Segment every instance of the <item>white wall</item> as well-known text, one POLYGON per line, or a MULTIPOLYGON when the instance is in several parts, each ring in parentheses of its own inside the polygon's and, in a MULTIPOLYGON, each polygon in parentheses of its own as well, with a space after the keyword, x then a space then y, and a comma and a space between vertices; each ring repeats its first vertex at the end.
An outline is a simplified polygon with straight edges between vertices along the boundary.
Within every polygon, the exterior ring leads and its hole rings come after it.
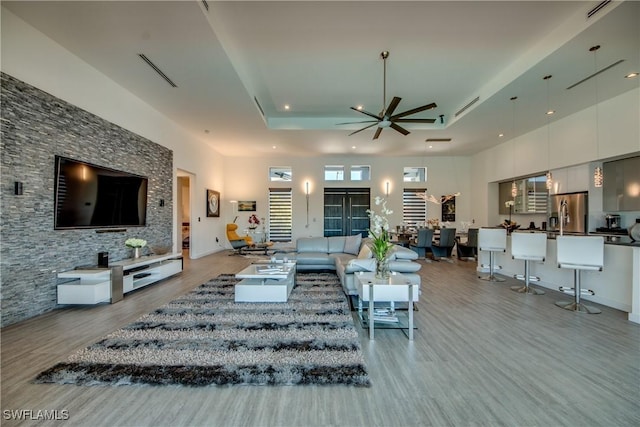
MULTIPOLYGON (((375 158, 363 156, 351 156, 347 157, 295 158, 281 157, 277 159, 253 158, 244 158, 238 162, 230 161, 225 164, 225 188, 221 216, 231 223, 235 215, 239 216, 237 222, 241 230, 248 225, 248 218, 251 213, 245 212, 235 213, 229 200, 257 200, 257 217, 268 217, 268 192, 270 187, 291 187, 293 191, 293 238, 304 236, 323 236, 323 196, 325 187, 363 187, 370 188, 372 197, 385 195, 385 182, 390 181, 390 191, 388 207, 394 211, 390 218, 390 224, 402 224, 402 192, 404 188, 428 188, 428 193, 437 196, 458 192, 462 193, 456 200, 456 221, 470 221, 476 217, 472 208, 470 186, 471 177, 470 166, 470 159, 465 157, 432 157, 428 158, 400 157, 375 158), (324 182, 324 165, 344 165, 347 172, 350 165, 367 165, 371 167, 371 181, 361 181, 324 182), (403 183, 404 166, 427 167, 427 183, 403 183), (293 178, 290 183, 280 182, 270 182, 268 173, 271 166, 288 166, 292 168, 293 178), (309 216, 309 226, 307 229, 305 186, 306 181, 310 181, 309 216)), ((441 205, 428 203, 429 218, 441 218, 441 205)))
MULTIPOLYGON (((26 23, 6 9, 2 8, 2 34, 1 47, 2 57, 1 70, 8 74, 148 139, 173 150, 174 160, 174 184, 173 195, 177 194, 176 170, 181 169, 194 174, 196 178, 192 190, 193 195, 191 211, 192 225, 192 239, 191 257, 197 258, 221 249, 212 236, 224 236, 224 220, 220 218, 206 218, 205 203, 205 188, 218 189, 223 187, 223 158, 214 150, 160 113, 52 40, 26 23)), ((173 232, 174 249, 180 250, 180 236, 173 232)), ((177 206, 174 199, 174 225, 177 220, 177 206)))

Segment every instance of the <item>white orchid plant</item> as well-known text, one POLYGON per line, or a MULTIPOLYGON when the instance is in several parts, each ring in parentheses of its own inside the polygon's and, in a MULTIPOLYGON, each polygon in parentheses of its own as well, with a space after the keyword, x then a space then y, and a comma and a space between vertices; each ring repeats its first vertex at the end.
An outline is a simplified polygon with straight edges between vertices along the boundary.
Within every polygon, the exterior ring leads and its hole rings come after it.
POLYGON ((387 208, 385 199, 379 196, 375 198, 375 206, 381 206, 379 213, 371 209, 367 210, 370 220, 370 227, 368 231, 369 237, 372 238, 371 245, 371 250, 377 260, 381 261, 385 259, 389 251, 393 245, 390 241, 389 228, 389 224, 387 216, 393 213, 393 211, 387 208))
POLYGON ((130 238, 125 241, 125 246, 131 248, 142 248, 146 246, 147 245, 147 241, 143 239, 135 238, 130 238))

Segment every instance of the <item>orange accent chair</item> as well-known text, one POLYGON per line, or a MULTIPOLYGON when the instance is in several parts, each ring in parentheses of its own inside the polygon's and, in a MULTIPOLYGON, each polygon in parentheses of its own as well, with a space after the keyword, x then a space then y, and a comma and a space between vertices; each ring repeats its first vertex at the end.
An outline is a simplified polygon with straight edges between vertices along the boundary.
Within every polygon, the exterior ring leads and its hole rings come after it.
POLYGON ((235 251, 234 254, 243 255, 245 250, 254 251, 264 251, 266 255, 268 248, 273 246, 273 242, 258 243, 254 243, 251 236, 239 236, 236 231, 238 227, 238 225, 234 223, 226 225, 226 231, 227 237, 232 246, 235 251))
POLYGON ((253 244, 252 238, 250 236, 246 236, 242 237, 238 235, 236 231, 238 227, 236 223, 226 224, 226 234, 229 241, 231 245, 235 251, 234 254, 243 255, 243 250, 249 247, 253 244))

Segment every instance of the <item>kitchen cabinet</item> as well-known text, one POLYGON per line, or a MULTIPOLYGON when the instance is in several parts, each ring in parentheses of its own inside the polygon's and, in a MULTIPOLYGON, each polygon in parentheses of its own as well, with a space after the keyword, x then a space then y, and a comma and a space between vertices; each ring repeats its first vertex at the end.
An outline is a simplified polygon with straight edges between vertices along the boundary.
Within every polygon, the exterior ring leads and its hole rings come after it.
POLYGON ((499 202, 500 200, 499 213, 502 215, 509 215, 509 208, 505 206, 505 202, 509 200, 514 200, 513 214, 547 213, 548 191, 546 188, 546 177, 542 175, 515 180, 517 188, 517 195, 513 198, 511 194, 512 185, 512 181, 499 184, 499 202))
POLYGON ((620 160, 603 163, 603 174, 604 178, 603 187, 603 206, 605 211, 640 211, 640 156, 620 160))

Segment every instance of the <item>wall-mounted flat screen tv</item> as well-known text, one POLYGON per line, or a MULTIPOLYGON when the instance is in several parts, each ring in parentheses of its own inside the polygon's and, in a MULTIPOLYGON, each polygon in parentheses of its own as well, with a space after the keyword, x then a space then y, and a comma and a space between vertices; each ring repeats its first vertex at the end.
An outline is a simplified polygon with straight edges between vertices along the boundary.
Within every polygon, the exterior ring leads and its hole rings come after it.
POLYGON ((126 227, 145 226, 146 222, 147 190, 149 180, 145 177, 96 165, 59 156, 55 157, 55 229, 126 227))

